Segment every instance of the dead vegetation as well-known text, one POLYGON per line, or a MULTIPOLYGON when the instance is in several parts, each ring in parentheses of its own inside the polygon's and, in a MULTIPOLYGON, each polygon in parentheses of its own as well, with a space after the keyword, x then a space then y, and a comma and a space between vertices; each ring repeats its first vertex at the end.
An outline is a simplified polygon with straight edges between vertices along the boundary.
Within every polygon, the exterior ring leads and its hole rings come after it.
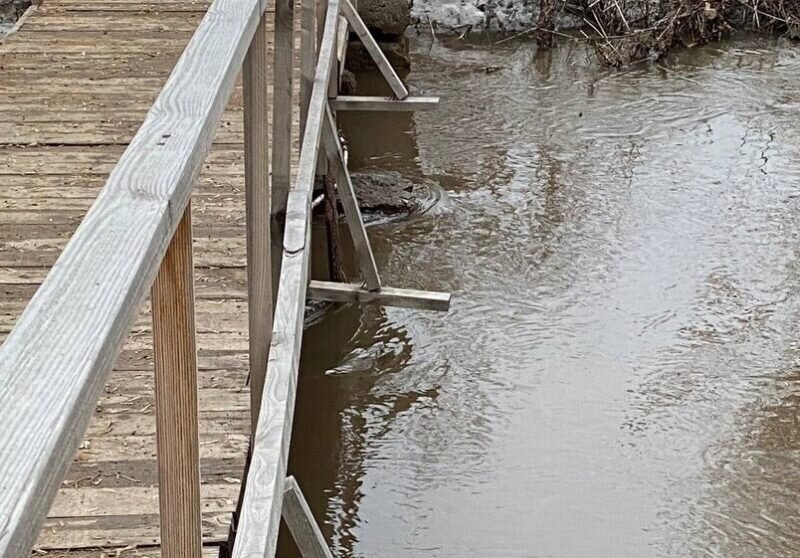
POLYGON ((571 33, 569 38, 588 42, 593 48, 600 63, 609 66, 624 66, 643 60, 658 60, 675 47, 690 47, 716 41, 736 30, 752 30, 782 34, 800 40, 800 0, 540 0, 538 24, 524 33, 533 35, 542 48, 551 46, 554 35, 563 35, 557 24, 567 16, 582 20, 583 26, 577 34, 571 33))
POLYGON ((620 66, 644 59, 656 60, 676 46, 689 47, 716 41, 736 29, 750 28, 758 30, 787 33, 800 37, 800 0, 590 0, 585 9, 584 19, 591 33, 583 33, 591 42, 600 61, 605 65, 620 66))

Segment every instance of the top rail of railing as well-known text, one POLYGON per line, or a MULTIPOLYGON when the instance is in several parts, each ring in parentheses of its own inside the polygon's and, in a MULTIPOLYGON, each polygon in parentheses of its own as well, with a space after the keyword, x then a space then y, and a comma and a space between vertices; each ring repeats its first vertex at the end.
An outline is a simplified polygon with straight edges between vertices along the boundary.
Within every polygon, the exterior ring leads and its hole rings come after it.
POLYGON ((323 132, 334 133, 329 120, 328 94, 331 80, 339 78, 335 68, 340 7, 340 0, 328 0, 309 101, 304 114, 305 122, 296 177, 288 192, 283 250, 272 338, 261 407, 253 440, 251 460, 233 554, 233 558, 272 557, 275 553, 280 522, 302 337, 303 319, 308 282, 308 270, 310 258, 310 219, 315 175, 323 132))
POLYGON ((266 0, 215 0, 186 48, 144 122, 109 177, 107 183, 0 350, 0 557, 26 556, 34 542, 89 421, 107 377, 121 349, 182 216, 249 47, 267 4, 266 0))

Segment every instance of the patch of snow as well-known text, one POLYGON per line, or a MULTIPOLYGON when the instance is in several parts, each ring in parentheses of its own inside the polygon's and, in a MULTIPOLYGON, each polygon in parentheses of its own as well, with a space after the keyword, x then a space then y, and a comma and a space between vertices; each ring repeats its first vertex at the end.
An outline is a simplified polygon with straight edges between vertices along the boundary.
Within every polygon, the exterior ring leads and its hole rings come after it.
POLYGON ((533 0, 414 0, 412 8, 412 16, 419 22, 425 24, 429 21, 445 29, 457 29, 469 27, 473 28, 495 30, 518 30, 528 28, 534 24, 538 12, 537 3, 533 0))

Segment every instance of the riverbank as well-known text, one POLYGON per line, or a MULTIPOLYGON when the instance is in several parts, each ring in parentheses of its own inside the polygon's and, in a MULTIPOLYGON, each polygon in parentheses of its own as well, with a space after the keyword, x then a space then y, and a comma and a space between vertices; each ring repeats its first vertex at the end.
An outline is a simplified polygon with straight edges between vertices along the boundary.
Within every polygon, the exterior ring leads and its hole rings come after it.
POLYGON ((467 34, 476 30, 496 32, 510 36, 528 35, 534 37, 540 46, 551 47, 554 37, 559 36, 590 44, 600 65, 620 67, 645 60, 658 60, 675 48, 692 47, 717 41, 737 31, 752 31, 786 36, 800 40, 800 0, 677 0, 669 2, 656 2, 652 0, 525 0, 514 1, 482 0, 451 2, 436 0, 420 0, 414 3, 413 15, 419 32, 467 34))

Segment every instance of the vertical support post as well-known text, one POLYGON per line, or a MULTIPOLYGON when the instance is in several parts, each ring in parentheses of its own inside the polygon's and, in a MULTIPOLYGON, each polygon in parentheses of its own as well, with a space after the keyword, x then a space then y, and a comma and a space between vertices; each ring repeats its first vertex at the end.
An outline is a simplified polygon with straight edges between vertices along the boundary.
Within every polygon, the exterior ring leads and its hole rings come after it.
MULTIPOLYGON (((269 171, 270 156, 269 151, 268 40, 266 14, 263 14, 246 55, 242 68, 243 78, 244 133, 247 261, 250 404, 251 426, 251 445, 254 437, 260 411, 272 333, 273 309, 273 286, 271 248, 271 193, 269 171)), ((238 502, 231 521, 227 541, 220 546, 220 558, 229 558, 234 545, 251 461, 251 446, 248 450, 238 502)))
MULTIPOLYGON (((328 0, 317 0, 316 8, 317 24, 317 52, 320 53, 324 29, 328 8, 328 0)), ((324 155, 324 146, 321 145, 315 173, 318 176, 326 176, 328 173, 328 168, 327 159, 324 155)), ((320 63, 319 59, 316 63, 320 63)), ((333 51, 335 54, 335 49, 333 51)))
POLYGON ((317 38, 315 30, 316 24, 316 0, 302 0, 301 9, 301 46, 300 75, 300 129, 301 143, 305 128, 313 84, 316 62, 317 38))
POLYGON ((263 16, 246 56, 243 68, 246 208, 249 351, 251 414, 252 429, 254 434, 260 408, 272 331, 272 306, 271 247, 270 232, 271 226, 269 170, 269 121, 267 33, 266 17, 263 16))
POLYGON ((198 407, 192 246, 191 207, 189 203, 170 243, 152 288, 152 308, 155 372, 155 395, 159 481, 159 496, 162 554, 163 558, 200 558, 202 549, 198 424, 198 407))
POLYGON ((352 3, 348 0, 342 0, 342 13, 361 40, 364 46, 393 91, 397 99, 402 100, 408 97, 409 93, 407 89, 398 76, 352 3))
POLYGON ((318 51, 323 39, 324 29, 328 6, 328 0, 317 0, 316 10, 317 22, 317 39, 318 51))
POLYGON ((273 126, 272 213, 277 214, 285 212, 290 182, 292 110, 292 84, 294 41, 293 20, 294 0, 277 0, 275 5, 274 72, 273 126))
POLYGON ((322 181, 325 195, 324 202, 324 212, 327 237, 327 248, 329 275, 330 280, 336 282, 341 282, 346 281, 343 268, 343 258, 341 254, 341 242, 339 232, 339 218, 337 204, 337 192, 335 183, 332 176, 323 176, 322 181))
POLYGON ((339 42, 340 38, 338 30, 341 26, 339 25, 341 18, 340 16, 337 20, 337 31, 334 35, 333 44, 333 62, 331 66, 331 73, 328 82, 328 98, 334 98, 338 95, 339 82, 339 78, 341 70, 339 64, 339 59, 338 55, 339 51, 339 42))

